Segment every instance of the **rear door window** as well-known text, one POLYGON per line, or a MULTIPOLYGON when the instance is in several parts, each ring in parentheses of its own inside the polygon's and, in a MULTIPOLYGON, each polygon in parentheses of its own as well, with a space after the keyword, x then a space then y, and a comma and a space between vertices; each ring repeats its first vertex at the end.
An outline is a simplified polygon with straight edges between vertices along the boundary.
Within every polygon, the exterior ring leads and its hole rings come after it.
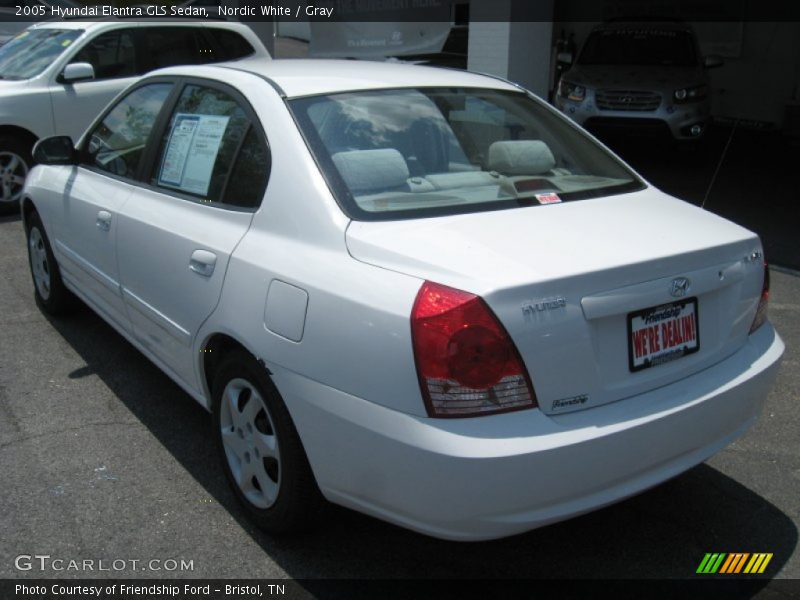
POLYGON ((213 59, 208 61, 209 62, 216 60, 223 61, 239 59, 254 53, 254 49, 250 43, 237 33, 232 31, 214 28, 209 28, 204 30, 211 40, 210 45, 214 52, 213 59))
POLYGON ((146 71, 178 65, 190 65, 201 64, 208 61, 203 59, 203 54, 208 52, 207 43, 201 38, 202 32, 201 28, 183 27, 144 27, 140 29, 142 53, 146 58, 146 71))
POLYGON ((140 44, 142 56, 146 57, 144 70, 148 71, 171 66, 205 64, 242 58, 254 52, 253 47, 237 33, 219 28, 181 27, 145 27, 140 30, 141 40, 140 44))
POLYGON ((222 204, 252 208, 258 206, 264 191, 269 170, 269 162, 266 144, 260 132, 241 103, 226 91, 213 87, 191 84, 184 88, 174 109, 160 145, 151 184, 180 193, 201 202, 222 204))

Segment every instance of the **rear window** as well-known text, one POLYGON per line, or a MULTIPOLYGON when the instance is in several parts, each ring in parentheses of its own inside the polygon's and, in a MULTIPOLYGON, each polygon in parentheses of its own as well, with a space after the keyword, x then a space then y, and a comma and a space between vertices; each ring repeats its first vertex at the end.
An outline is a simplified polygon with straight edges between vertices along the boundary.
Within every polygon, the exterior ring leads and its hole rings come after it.
POLYGON ((428 88, 368 91, 302 98, 289 101, 291 108, 321 168, 344 211, 353 219, 382 220, 474 212, 561 202, 632 191, 644 187, 640 180, 614 157, 551 110, 521 92, 480 89, 428 88))

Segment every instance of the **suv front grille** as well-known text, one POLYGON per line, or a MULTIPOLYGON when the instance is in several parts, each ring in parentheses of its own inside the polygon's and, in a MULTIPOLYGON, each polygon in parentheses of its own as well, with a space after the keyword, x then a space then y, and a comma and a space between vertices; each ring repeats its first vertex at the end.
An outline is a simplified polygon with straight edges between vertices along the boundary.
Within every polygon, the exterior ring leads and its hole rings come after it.
POLYGON ((661 102, 661 96, 656 93, 645 91, 613 90, 600 90, 596 92, 596 102, 598 109, 603 110, 632 111, 653 111, 657 109, 661 102))

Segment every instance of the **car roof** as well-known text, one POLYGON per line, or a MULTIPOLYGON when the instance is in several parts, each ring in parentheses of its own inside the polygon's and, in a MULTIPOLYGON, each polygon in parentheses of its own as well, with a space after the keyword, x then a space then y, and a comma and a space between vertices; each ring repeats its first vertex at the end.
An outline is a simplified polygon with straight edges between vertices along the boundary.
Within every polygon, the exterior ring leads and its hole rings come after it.
POLYGON ((257 57, 230 62, 199 66, 179 66, 155 71, 150 75, 183 75, 200 77, 207 76, 223 80, 230 75, 230 69, 246 72, 268 80, 283 95, 290 98, 362 90, 420 87, 472 87, 511 90, 521 90, 518 86, 499 78, 460 70, 414 65, 405 63, 330 59, 282 59, 264 60, 257 57))

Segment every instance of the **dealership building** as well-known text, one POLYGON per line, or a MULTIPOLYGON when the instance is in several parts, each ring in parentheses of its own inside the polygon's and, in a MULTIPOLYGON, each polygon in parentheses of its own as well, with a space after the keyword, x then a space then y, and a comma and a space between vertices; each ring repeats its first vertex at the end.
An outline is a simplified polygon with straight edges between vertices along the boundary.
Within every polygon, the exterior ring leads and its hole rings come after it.
MULTIPOLYGON (((681 20, 693 27, 703 55, 721 57, 723 65, 708 72, 714 118, 757 128, 782 129, 788 134, 800 137, 800 20, 769 21, 770 15, 765 9, 756 14, 754 9, 764 5, 756 0, 645 3, 628 0, 538 0, 534 2, 523 0, 433 0, 425 2, 386 2, 365 4, 373 9, 369 14, 381 21, 367 22, 365 14, 352 12, 353 22, 346 22, 348 15, 340 11, 337 15, 338 22, 278 22, 274 29, 278 37, 277 56, 281 56, 281 39, 291 38, 308 42, 307 56, 325 57, 430 59, 434 63, 465 67, 470 70, 492 74, 514 81, 544 97, 551 97, 559 74, 570 67, 567 63, 558 61, 571 51, 574 59, 591 30, 603 21, 628 19, 639 21, 681 20), (417 7, 404 9, 398 7, 413 4, 417 7), (386 7, 386 11, 374 10, 376 6, 386 7)), ((265 32, 273 27, 271 23, 252 24, 265 32)))

